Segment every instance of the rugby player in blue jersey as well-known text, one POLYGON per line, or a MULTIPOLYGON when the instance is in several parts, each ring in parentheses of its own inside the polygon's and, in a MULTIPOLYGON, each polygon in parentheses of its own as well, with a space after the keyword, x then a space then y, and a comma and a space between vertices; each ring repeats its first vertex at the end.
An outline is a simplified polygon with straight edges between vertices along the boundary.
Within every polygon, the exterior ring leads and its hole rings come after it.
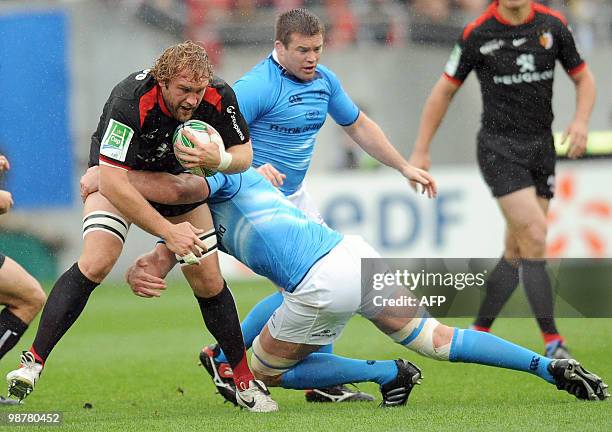
MULTIPOLYGON (((236 82, 233 87, 242 113, 249 126, 253 149, 253 165, 296 206, 317 223, 325 223, 304 185, 304 179, 310 165, 317 135, 328 115, 368 154, 382 163, 395 169, 407 179, 409 170, 408 163, 389 141, 379 126, 359 109, 342 87, 339 80, 331 70, 318 63, 323 50, 324 26, 318 17, 304 9, 293 9, 279 15, 276 22, 274 49, 271 54, 236 82)), ((245 319, 243 327, 245 340, 249 345, 258 333, 250 330, 261 328, 269 315, 282 303, 282 296, 279 292, 264 299, 254 307, 245 319)), ((344 387, 336 387, 306 392, 306 400, 323 402, 338 401, 371 400, 370 395, 344 387)), ((212 356, 212 351, 203 349, 201 357, 212 356)), ((331 353, 331 346, 323 348, 331 353)))
MULTIPOLYGON (((600 378, 586 370, 576 360, 550 359, 485 332, 447 327, 417 308, 406 306, 378 307, 369 295, 361 292, 361 259, 381 256, 359 236, 346 236, 309 219, 252 168, 244 173, 229 175, 219 173, 206 180, 184 175, 185 181, 166 173, 130 172, 130 181, 144 196, 157 202, 165 202, 178 187, 183 198, 192 194, 194 201, 208 197, 220 248, 283 289, 283 303, 269 318, 253 342, 251 364, 254 374, 268 385, 293 389, 316 388, 355 382, 371 381, 379 384, 383 399, 382 406, 404 405, 413 387, 421 379, 421 370, 406 360, 389 361, 385 360, 370 361, 345 358, 318 350, 338 338, 349 319, 358 312, 396 342, 424 356, 444 361, 474 363, 523 371, 535 375, 583 400, 605 400, 608 396, 607 387, 600 378)), ((128 272, 127 278, 135 294, 145 297, 158 297, 165 288, 164 277, 176 263, 175 255, 160 243, 149 253, 139 258, 128 272)), ((422 171, 412 168, 411 177, 435 194, 434 181, 422 171)), ((388 298, 397 296, 395 291, 388 298)))

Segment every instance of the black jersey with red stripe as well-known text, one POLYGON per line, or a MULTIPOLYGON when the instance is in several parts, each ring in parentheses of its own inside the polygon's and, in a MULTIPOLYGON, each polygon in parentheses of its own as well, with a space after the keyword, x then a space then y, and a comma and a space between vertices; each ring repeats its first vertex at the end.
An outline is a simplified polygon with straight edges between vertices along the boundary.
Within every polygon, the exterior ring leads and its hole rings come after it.
MULTIPOLYGON (((172 117, 165 105, 160 86, 154 78, 146 70, 131 74, 115 87, 105 105, 96 130, 92 136, 89 162, 89 166, 104 164, 111 165, 128 170, 164 171, 175 174, 185 171, 174 156, 172 140, 173 134, 180 122, 172 117)), ((206 89, 202 101, 193 114, 192 119, 202 120, 214 127, 222 137, 226 148, 248 142, 249 138, 248 127, 239 109, 234 91, 227 83, 218 77, 214 77, 206 89)))
POLYGON ((487 132, 501 135, 550 133, 553 119, 552 100, 554 69, 558 59, 569 75, 578 73, 585 65, 576 48, 574 39, 565 19, 561 14, 533 1, 530 15, 522 25, 512 25, 499 15, 496 2, 492 3, 480 17, 466 26, 459 41, 455 46, 446 65, 444 76, 459 85, 465 80, 471 70, 475 70, 480 83, 483 103, 482 129, 487 132))

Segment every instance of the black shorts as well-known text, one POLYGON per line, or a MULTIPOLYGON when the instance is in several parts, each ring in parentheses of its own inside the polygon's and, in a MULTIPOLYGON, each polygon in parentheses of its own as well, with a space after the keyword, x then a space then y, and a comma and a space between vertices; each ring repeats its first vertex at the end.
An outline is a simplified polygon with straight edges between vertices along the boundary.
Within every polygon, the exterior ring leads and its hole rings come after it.
POLYGON ((162 216, 166 217, 170 217, 179 216, 185 214, 201 205, 206 203, 206 201, 191 204, 173 205, 169 205, 156 203, 150 201, 150 203, 162 216))
POLYGON ((538 196, 550 199, 554 194, 554 181, 556 157, 552 134, 527 137, 512 137, 496 135, 481 131, 478 135, 477 142, 477 158, 481 172, 494 197, 500 197, 524 188, 534 186, 538 196))
POLYGON ((1 253, 0 254, 0 269, 1 269, 5 261, 6 256, 1 253))

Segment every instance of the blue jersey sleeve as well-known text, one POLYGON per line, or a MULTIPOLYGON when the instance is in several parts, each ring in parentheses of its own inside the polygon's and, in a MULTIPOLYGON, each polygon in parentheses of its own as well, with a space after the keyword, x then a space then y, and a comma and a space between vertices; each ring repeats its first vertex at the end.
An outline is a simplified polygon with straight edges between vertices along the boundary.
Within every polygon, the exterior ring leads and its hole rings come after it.
POLYGON ((354 123, 358 118, 360 110, 345 91, 335 73, 323 66, 319 65, 319 69, 325 76, 330 85, 331 93, 328 110, 329 113, 336 123, 337 123, 341 126, 348 126, 354 123))

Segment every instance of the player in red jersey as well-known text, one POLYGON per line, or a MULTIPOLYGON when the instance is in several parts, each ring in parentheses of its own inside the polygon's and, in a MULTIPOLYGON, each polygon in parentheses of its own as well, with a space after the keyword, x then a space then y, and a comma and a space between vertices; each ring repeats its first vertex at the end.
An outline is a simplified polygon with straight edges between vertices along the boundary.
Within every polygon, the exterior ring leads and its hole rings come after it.
POLYGON ((149 233, 164 239, 169 248, 181 258, 192 254, 196 265, 183 265, 182 270, 192 288, 208 330, 222 344, 230 350, 235 383, 239 391, 238 402, 252 411, 268 412, 278 410, 263 383, 254 379, 247 363, 244 343, 234 299, 220 272, 216 246, 216 237, 210 213, 204 200, 192 204, 164 205, 147 201, 128 181, 130 171, 146 170, 162 173, 180 174, 185 170, 174 156, 172 140, 174 130, 183 122, 192 119, 205 121, 219 131, 231 160, 222 164, 219 149, 215 143, 204 144, 191 134, 187 136, 196 144, 195 149, 181 148, 185 161, 230 173, 245 171, 251 164, 252 152, 248 130, 231 86, 213 75, 212 66, 204 49, 195 43, 186 42, 167 48, 152 68, 131 74, 114 88, 104 107, 98 126, 91 139, 90 166, 99 165, 100 191, 88 195, 84 202, 83 234, 84 248, 79 260, 58 279, 43 311, 36 337, 30 350, 22 355, 22 367, 7 374, 10 394, 22 399, 32 391, 47 358, 56 344, 81 314, 90 295, 109 273, 121 252, 130 224, 134 223, 149 233))

